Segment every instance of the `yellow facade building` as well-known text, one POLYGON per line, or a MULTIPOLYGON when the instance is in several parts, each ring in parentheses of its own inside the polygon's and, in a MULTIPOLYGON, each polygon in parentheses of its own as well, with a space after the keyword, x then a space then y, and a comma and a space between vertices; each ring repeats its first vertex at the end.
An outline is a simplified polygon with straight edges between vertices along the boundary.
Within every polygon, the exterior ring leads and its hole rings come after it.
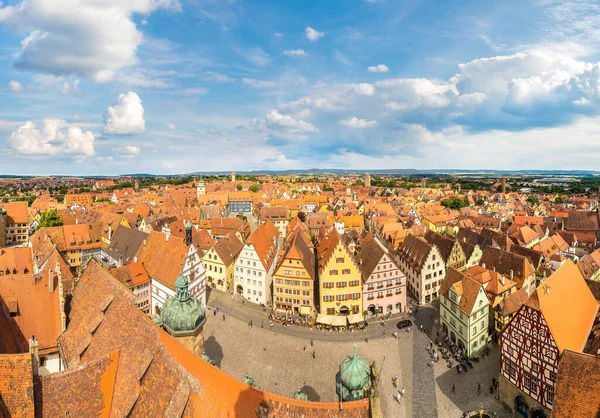
POLYGON ((319 310, 320 314, 337 315, 357 314, 363 312, 362 299, 362 282, 360 270, 354 258, 343 242, 339 234, 335 228, 331 228, 327 231, 324 231, 317 246, 317 254, 319 286, 319 310))

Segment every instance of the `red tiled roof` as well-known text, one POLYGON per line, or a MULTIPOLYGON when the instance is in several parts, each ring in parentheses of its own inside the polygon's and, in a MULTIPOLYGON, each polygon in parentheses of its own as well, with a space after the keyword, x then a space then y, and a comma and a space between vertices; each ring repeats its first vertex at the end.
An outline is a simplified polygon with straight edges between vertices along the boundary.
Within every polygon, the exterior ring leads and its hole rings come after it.
POLYGON ((34 398, 32 370, 32 357, 28 352, 23 354, 0 354, 0 417, 15 418, 34 418, 34 398))

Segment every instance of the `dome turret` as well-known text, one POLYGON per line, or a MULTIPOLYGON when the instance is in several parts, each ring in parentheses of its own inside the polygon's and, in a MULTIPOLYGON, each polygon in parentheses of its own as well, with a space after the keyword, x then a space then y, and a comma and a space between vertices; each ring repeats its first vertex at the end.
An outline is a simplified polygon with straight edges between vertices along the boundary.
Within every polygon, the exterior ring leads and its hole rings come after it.
POLYGON ((176 295, 166 300, 161 311, 161 318, 163 327, 173 336, 192 334, 202 326, 206 322, 205 312, 200 301, 190 297, 189 288, 189 280, 186 276, 180 275, 176 280, 175 284, 176 288, 176 295))
POLYGON ((346 358, 339 367, 339 371, 336 377, 337 394, 345 401, 350 401, 364 398, 366 394, 366 390, 370 385, 370 368, 367 360, 362 358, 356 354, 356 345, 354 345, 354 355, 346 358))

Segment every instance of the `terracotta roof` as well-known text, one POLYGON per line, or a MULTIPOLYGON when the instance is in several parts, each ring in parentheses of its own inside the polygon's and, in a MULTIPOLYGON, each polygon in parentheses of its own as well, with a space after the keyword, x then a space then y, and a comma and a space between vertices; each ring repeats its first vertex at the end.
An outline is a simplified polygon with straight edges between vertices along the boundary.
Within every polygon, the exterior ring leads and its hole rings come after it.
POLYGON ((0 417, 13 418, 34 418, 34 398, 32 368, 32 356, 28 352, 24 354, 0 354, 0 417))
POLYGON ((590 333, 600 305, 597 302, 576 265, 571 260, 567 260, 563 265, 532 293, 526 304, 534 309, 541 311, 560 352, 566 349, 582 351, 590 333))
POLYGON ((598 216, 598 212, 578 211, 570 211, 566 223, 566 230, 571 231, 596 231, 600 230, 600 228, 598 216))
MULTIPOLYGON (((34 335, 38 341, 40 353, 56 351, 56 343, 58 336, 63 332, 60 304, 60 298, 56 281, 54 293, 50 293, 48 287, 49 281, 47 273, 36 280, 32 274, 25 275, 21 274, 16 276, 0 276, 0 297, 10 309, 11 304, 16 304, 17 311, 15 316, 9 316, 9 312, 0 311, 0 315, 6 315, 17 338, 20 348, 19 352, 28 351, 27 339, 34 335)), ((54 275, 49 276, 54 279, 54 275)))
POLYGON ((315 257, 313 251, 313 246, 309 236, 301 227, 300 227, 288 233, 282 254, 279 258, 276 270, 278 270, 282 263, 288 259, 300 261, 305 269, 313 280, 315 279, 315 257))
MULTIPOLYGON (((72 397, 72 408, 84 408, 90 404, 90 410, 101 398, 104 402, 103 409, 110 408, 111 416, 177 416, 211 418, 256 416, 256 411, 263 407, 266 411, 265 416, 273 417, 348 418, 367 418, 369 414, 369 400, 344 403, 344 411, 340 413, 338 403, 320 403, 301 401, 273 394, 247 385, 201 359, 158 327, 144 314, 134 306, 134 296, 123 287, 93 260, 88 266, 73 295, 70 326, 60 339, 68 372, 95 361, 103 361, 115 351, 119 352, 113 386, 112 374, 101 380, 99 385, 88 382, 84 387, 91 388, 91 400, 84 396, 72 397), (99 390, 108 390, 110 386, 114 387, 110 401, 107 396, 99 397, 99 390)), ((63 391, 77 393, 77 378, 69 385, 61 386, 63 391)), ((105 368, 101 376, 108 374, 105 368)), ((54 416, 66 416, 59 413, 54 416)))
POLYGON ((585 279, 590 279, 595 272, 600 268, 600 264, 589 254, 585 254, 577 261, 577 265, 585 279))
POLYGON ((407 236, 402 245, 398 250, 398 256, 405 260, 409 264, 418 272, 420 272, 427 258, 427 256, 433 247, 430 243, 411 234, 407 236))
POLYGON ((11 248, 0 248, 0 271, 3 275, 26 274, 33 274, 33 267, 32 252, 31 248, 26 247, 24 248, 15 247, 11 248))
POLYGON ((529 296, 524 288, 521 289, 505 297, 498 305, 499 306, 501 315, 505 316, 508 315, 513 314, 519 310, 522 305, 526 302, 529 296))
POLYGON ((211 235, 225 235, 238 231, 243 235, 244 239, 248 237, 251 231, 249 225, 242 220, 238 218, 213 217, 210 221, 211 229, 211 235))
POLYGON ((120 358, 120 351, 116 351, 76 368, 35 378, 35 397, 36 417, 40 417, 89 416, 105 417, 116 416, 111 414, 111 410, 120 358))
POLYGON ((239 253, 243 247, 244 242, 239 239, 236 234, 230 233, 216 243, 213 248, 218 255, 221 260, 224 264, 229 264, 239 253))
POLYGON ((151 280, 143 264, 139 261, 121 267, 110 269, 110 273, 122 283, 126 285, 130 289, 134 286, 138 286, 147 282, 151 280))
POLYGON ((265 270, 268 271, 275 260, 277 252, 277 243, 279 234, 277 229, 273 223, 269 220, 265 223, 260 225, 256 230, 249 238, 245 244, 253 246, 265 270))
POLYGON ((175 280, 180 274, 184 264, 188 248, 183 239, 176 237, 170 237, 167 242, 167 235, 152 230, 146 241, 146 245, 142 249, 138 261, 142 262, 150 277, 175 290, 175 280), (169 263, 164 261, 169 259, 169 263))
POLYGON ((29 223, 27 210, 28 206, 27 202, 10 202, 8 203, 0 203, 0 207, 2 207, 6 210, 7 214, 7 223, 23 223, 27 224, 29 223))
POLYGON ((367 280, 381 260, 385 253, 381 246, 376 241, 375 237, 369 232, 360 242, 360 246, 358 254, 358 257, 360 261, 360 265, 359 265, 363 282, 367 280))
POLYGON ((453 268, 449 267, 440 288, 440 295, 443 295, 450 300, 449 294, 450 288, 454 288, 460 299, 457 306, 460 310, 468 316, 471 316, 475 307, 475 303, 482 288, 482 284, 479 282, 453 268))
POLYGON ((534 268, 538 268, 543 260, 545 256, 540 252, 534 249, 516 245, 510 246, 510 252, 526 257, 530 262, 534 268))
POLYGON ((479 264, 489 269, 495 270, 505 275, 510 275, 512 269, 514 277, 525 279, 534 273, 534 268, 526 257, 508 252, 497 248, 490 247, 486 247, 483 251, 483 253, 479 264))
POLYGON ((266 206, 260 209, 260 213, 260 217, 259 215, 261 221, 272 220, 289 220, 289 210, 287 207, 279 206, 266 206))
POLYGON ((554 402, 552 412, 552 418, 570 418, 587 417, 591 418, 600 416, 600 359, 596 356, 572 351, 567 349, 563 353, 560 359, 554 393, 554 402))
POLYGON ((110 243, 106 251, 107 253, 117 260, 121 259, 123 264, 126 265, 137 261, 136 258, 139 254, 142 247, 149 234, 136 229, 128 228, 119 228, 112 238, 110 243))

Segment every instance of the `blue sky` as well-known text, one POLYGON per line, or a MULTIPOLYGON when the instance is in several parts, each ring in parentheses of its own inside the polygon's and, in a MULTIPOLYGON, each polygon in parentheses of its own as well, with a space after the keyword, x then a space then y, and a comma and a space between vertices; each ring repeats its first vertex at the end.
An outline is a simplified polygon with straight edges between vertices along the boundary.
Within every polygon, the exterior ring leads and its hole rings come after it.
POLYGON ((357 0, 323 1, 180 0, 10 0, 0 3, 0 153, 3 157, 2 174, 115 174, 128 172, 177 173, 196 171, 316 168, 398 168, 597 169, 600 161, 600 68, 597 46, 600 40, 600 7, 591 1, 442 1, 357 0))

